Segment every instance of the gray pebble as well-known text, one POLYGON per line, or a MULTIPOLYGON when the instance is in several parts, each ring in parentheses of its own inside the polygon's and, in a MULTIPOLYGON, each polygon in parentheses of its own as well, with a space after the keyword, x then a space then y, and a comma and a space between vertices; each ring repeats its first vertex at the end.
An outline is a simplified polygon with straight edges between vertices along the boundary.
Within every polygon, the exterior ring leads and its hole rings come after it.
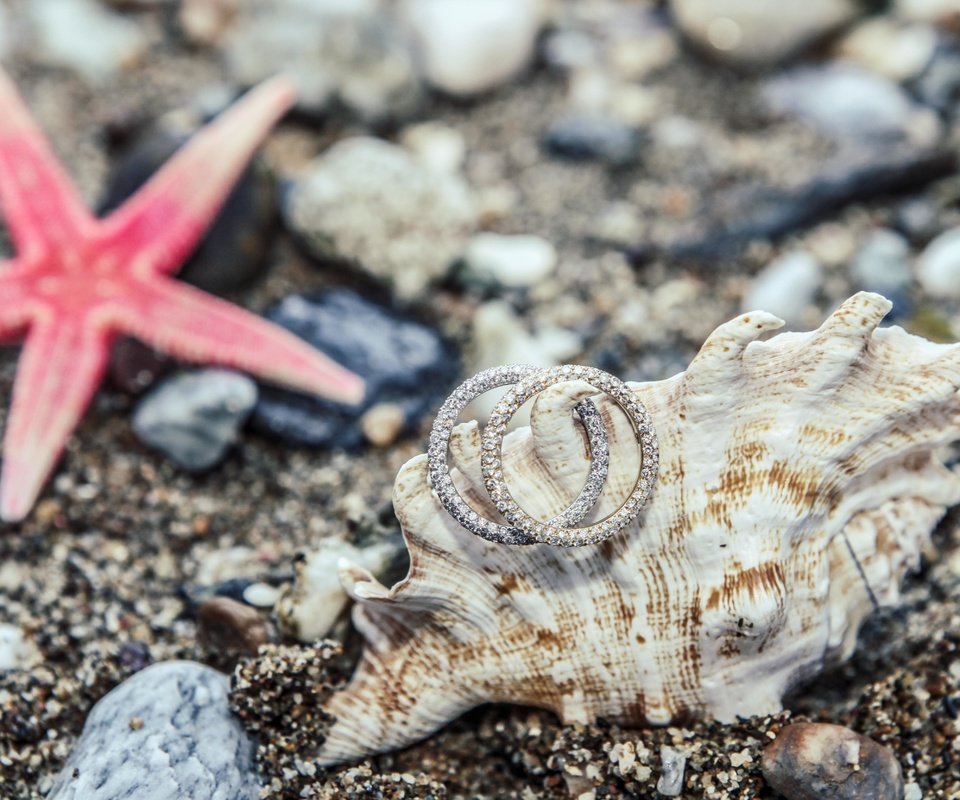
POLYGON ((545 145, 552 154, 572 160, 597 161, 612 165, 623 165, 639 159, 643 138, 638 130, 610 117, 591 114, 575 114, 563 118, 552 124, 545 136, 545 145))
POLYGON ((686 755, 682 750, 664 745, 660 749, 661 767, 661 774, 657 783, 657 793, 665 797, 680 797, 683 788, 686 759, 686 755))
POLYGON ((946 299, 960 299, 960 226, 943 233, 932 241, 921 254, 918 265, 918 276, 921 286, 926 293, 935 298, 946 299))
POLYGON ((146 444, 160 451, 179 466, 190 471, 205 471, 220 462, 236 439, 240 428, 251 413, 258 397, 256 384, 247 376, 227 370, 209 369, 179 374, 164 381, 143 398, 134 413, 133 428, 138 437, 146 444))
POLYGON ((754 280, 753 285, 744 297, 742 306, 744 311, 760 310, 769 312, 781 317, 789 324, 801 323, 805 311, 812 303, 821 281, 821 267, 814 257, 805 251, 795 251, 782 256, 763 269, 754 280))
POLYGON ((907 241, 897 233, 888 229, 877 229, 870 234, 861 245, 851 265, 851 274, 860 289, 891 295, 899 294, 906 289, 912 278, 909 265, 910 247, 907 241))
POLYGON ((168 661, 148 667, 121 684, 98 702, 90 712, 79 741, 48 796, 49 800, 181 800, 188 797, 209 800, 257 800, 260 788, 253 759, 254 745, 228 708, 228 677, 202 665, 186 661, 168 661))

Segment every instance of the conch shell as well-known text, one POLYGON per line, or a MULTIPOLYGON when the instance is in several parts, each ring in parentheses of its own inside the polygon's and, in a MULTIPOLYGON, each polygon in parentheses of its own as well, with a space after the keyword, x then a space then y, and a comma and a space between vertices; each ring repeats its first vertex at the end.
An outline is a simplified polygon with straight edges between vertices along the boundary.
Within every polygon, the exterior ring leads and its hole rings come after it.
MULTIPOLYGON (((412 560, 407 577, 389 590, 360 568, 342 564, 341 579, 356 603, 352 616, 367 645, 348 687, 332 697, 325 708, 337 718, 318 754, 325 764, 347 761, 414 743, 479 703, 506 702, 552 709, 567 723, 603 718, 623 724, 663 724, 700 715, 724 720, 779 710, 785 691, 852 653, 859 624, 876 607, 897 601, 901 576, 918 562, 920 549, 948 507, 960 501, 960 478, 944 466, 945 446, 960 438, 960 348, 928 342, 897 327, 877 328, 891 304, 878 294, 860 293, 844 303, 817 331, 757 339, 783 322, 766 312, 747 313, 717 328, 686 371, 664 381, 631 385, 654 418, 662 461, 657 485, 644 515, 609 541, 579 548, 500 546, 470 534, 445 513, 427 484, 427 456, 414 457, 399 472, 393 497, 412 560)), ((586 439, 571 411, 578 400, 591 393, 606 421, 612 458, 607 487, 598 504, 596 519, 613 511, 632 486, 637 467, 636 439, 617 407, 582 384, 562 384, 538 397, 529 426, 506 437, 503 472, 517 500, 540 519, 559 514, 576 495, 588 470, 586 439)), ((459 425, 451 442, 457 487, 478 512, 497 518, 481 484, 478 424, 459 425)))

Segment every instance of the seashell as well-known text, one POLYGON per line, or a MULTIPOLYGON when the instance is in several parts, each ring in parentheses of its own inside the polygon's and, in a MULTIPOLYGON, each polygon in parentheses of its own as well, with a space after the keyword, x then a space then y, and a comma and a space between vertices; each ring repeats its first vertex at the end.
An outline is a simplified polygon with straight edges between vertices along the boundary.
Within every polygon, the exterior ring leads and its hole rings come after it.
MULTIPOLYGON (((341 565, 341 581, 356 602, 352 619, 366 641, 363 656, 346 689, 332 696, 325 709, 337 717, 318 753, 324 764, 341 762, 411 744, 482 702, 506 702, 552 709, 567 723, 605 718, 623 724, 664 724, 699 715, 723 720, 780 710, 783 693, 852 653, 859 624, 876 607, 897 602, 900 578, 918 563, 919 552, 947 507, 960 501, 960 478, 944 466, 945 446, 960 438, 960 350, 878 325, 891 304, 878 294, 860 293, 843 304, 818 330, 757 340, 783 323, 766 312, 747 313, 717 328, 685 372, 660 382, 631 384, 654 419, 660 443, 661 473, 645 514, 616 536, 598 545, 575 548, 501 546, 478 538, 453 522, 428 487, 426 455, 409 460, 397 477, 393 499, 412 561, 407 578, 388 590, 358 566, 341 565)), ((538 396, 528 427, 507 435, 503 471, 519 503, 542 520, 562 511, 578 493, 587 472, 586 439, 571 410, 585 395, 593 396, 607 424, 611 459, 608 482, 594 515, 600 519, 618 506, 635 479, 638 456, 628 423, 616 407, 583 384, 564 383, 538 396)), ((457 488, 479 513, 498 519, 482 487, 477 423, 458 425, 450 444, 457 488)))

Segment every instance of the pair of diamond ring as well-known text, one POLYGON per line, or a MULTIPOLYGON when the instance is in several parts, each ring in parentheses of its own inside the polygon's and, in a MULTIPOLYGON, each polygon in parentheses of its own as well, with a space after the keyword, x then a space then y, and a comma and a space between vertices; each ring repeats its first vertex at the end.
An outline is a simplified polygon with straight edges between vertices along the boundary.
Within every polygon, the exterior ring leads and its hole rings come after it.
POLYGON ((461 525, 476 535, 495 542, 514 545, 543 544, 558 546, 579 546, 597 543, 613 535, 624 527, 640 513, 655 483, 658 466, 658 445, 655 430, 645 407, 635 394, 618 378, 596 368, 572 365, 544 368, 527 365, 507 365, 483 371, 461 384, 447 399, 439 410, 431 432, 428 454, 429 481, 446 511, 461 525), (582 381, 612 399, 625 413, 633 429, 641 455, 641 465, 632 491, 616 511, 598 522, 578 528, 602 493, 609 467, 609 450, 606 429, 599 411, 592 400, 586 399, 576 405, 575 410, 586 432, 590 450, 590 468, 583 490, 567 509, 550 520, 540 521, 525 512, 513 497, 503 477, 501 451, 508 424, 521 405, 548 387, 570 381, 582 381), (487 519, 472 509, 460 495, 449 472, 447 453, 450 436, 458 417, 471 401, 487 391, 504 386, 512 387, 496 405, 482 434, 481 453, 481 470, 486 491, 505 523, 487 519))

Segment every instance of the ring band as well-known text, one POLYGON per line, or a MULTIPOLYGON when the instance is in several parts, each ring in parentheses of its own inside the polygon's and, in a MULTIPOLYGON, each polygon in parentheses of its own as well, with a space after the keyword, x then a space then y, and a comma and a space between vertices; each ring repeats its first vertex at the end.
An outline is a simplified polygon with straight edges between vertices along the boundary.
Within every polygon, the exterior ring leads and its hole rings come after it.
MULTIPOLYGON (((489 520, 476 513, 459 494, 449 474, 447 459, 447 448, 454 424, 461 413, 472 400, 489 390, 513 384, 540 372, 540 368, 527 365, 508 365, 482 371, 459 386, 447 399, 437 414, 431 433, 428 451, 428 470, 429 480, 444 507, 457 522, 481 537, 503 544, 535 544, 538 540, 517 528, 489 520)), ((588 477, 583 489, 571 506, 548 522, 566 529, 579 523, 593 506, 598 498, 606 479, 609 462, 606 432, 596 406, 588 399, 577 404, 576 410, 586 431, 592 457, 588 477)))
POLYGON ((461 384, 443 404, 434 423, 428 451, 429 480, 443 506, 457 522, 475 534, 491 541, 514 545, 540 543, 563 546, 579 546, 599 542, 620 530, 640 513, 655 483, 659 459, 657 438, 650 417, 642 403, 621 380, 599 369, 569 365, 551 368, 541 368, 528 365, 510 365, 486 370, 461 384), (641 458, 640 469, 632 491, 617 510, 602 520, 586 527, 576 527, 594 505, 602 492, 609 466, 609 449, 606 432, 598 410, 591 400, 582 400, 575 408, 586 431, 590 448, 590 469, 581 493, 564 512, 544 523, 528 515, 512 496, 503 479, 501 449, 509 421, 524 402, 552 385, 573 380, 583 381, 613 399, 626 415, 636 436, 641 458), (481 438, 481 468, 484 485, 494 506, 502 513, 508 524, 504 525, 485 518, 472 509, 459 494, 450 476, 447 461, 447 450, 454 423, 471 400, 488 390, 512 384, 513 388, 497 403, 481 438))

